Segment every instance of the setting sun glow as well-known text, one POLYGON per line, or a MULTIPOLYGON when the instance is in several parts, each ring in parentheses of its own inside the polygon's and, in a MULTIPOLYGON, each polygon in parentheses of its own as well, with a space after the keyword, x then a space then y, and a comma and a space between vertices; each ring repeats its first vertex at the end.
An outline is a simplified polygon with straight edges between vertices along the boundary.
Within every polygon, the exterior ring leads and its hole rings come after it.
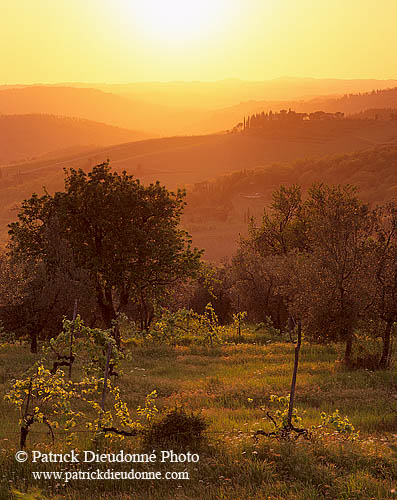
POLYGON ((223 24, 233 2, 226 0, 203 0, 197 1, 175 0, 147 0, 134 2, 129 1, 125 2, 130 13, 134 18, 135 24, 142 33, 152 38, 165 42, 183 42, 209 36, 223 24))
POLYGON ((382 7, 370 0, 298 0, 56 0, 1 0, 0 5, 0 22, 2 43, 0 43, 1 83, 97 82, 198 81, 213 81, 231 78, 257 81, 287 76, 326 78, 392 78, 394 74, 397 40, 395 36, 395 20, 397 16, 397 2, 393 0, 381 0, 382 7))

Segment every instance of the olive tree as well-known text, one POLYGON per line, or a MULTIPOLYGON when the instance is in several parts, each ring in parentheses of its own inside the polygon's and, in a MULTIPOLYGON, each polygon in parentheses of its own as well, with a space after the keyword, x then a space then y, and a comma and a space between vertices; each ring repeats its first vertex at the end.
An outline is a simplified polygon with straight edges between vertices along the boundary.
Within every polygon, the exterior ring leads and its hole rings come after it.
POLYGON ((87 174, 82 169, 65 171, 65 190, 51 195, 47 193, 40 197, 36 194, 23 202, 16 222, 9 225, 11 255, 15 257, 30 258, 45 262, 48 266, 61 264, 50 245, 48 227, 55 226, 60 238, 71 251, 74 266, 88 276, 87 284, 92 290, 105 327, 110 328, 118 312, 125 309, 132 300, 139 308, 142 329, 147 328, 152 318, 153 303, 163 297, 169 287, 179 279, 192 276, 198 268, 201 252, 191 246, 190 235, 179 227, 180 218, 184 207, 184 191, 170 192, 158 182, 145 186, 124 171, 121 175, 111 171, 109 161, 96 166, 87 174))
POLYGON ((354 331, 370 300, 365 288, 367 277, 367 260, 371 244, 375 220, 375 215, 368 205, 361 202, 356 195, 356 189, 351 186, 329 186, 322 184, 312 186, 309 192, 309 197, 305 203, 306 218, 308 226, 307 235, 310 249, 296 258, 296 271, 293 275, 296 281, 295 309, 300 311, 307 334, 320 342, 332 341, 345 342, 344 362, 349 365, 351 361, 354 331))
POLYGON ((378 214, 376 228, 376 238, 371 250, 370 271, 371 269, 371 279, 366 282, 373 298, 370 305, 369 312, 369 316, 376 321, 380 320, 384 327, 382 334, 382 339, 383 343, 382 352, 379 362, 379 368, 384 369, 390 366, 392 343, 392 336, 394 324, 397 322, 397 201, 392 201, 385 206, 378 209, 378 214))

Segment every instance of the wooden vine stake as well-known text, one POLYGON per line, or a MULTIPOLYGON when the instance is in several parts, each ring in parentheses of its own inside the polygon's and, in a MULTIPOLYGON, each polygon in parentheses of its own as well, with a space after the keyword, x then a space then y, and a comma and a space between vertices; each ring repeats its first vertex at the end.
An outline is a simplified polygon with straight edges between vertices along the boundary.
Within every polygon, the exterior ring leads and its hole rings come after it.
POLYGON ((277 423, 273 417, 269 412, 266 412, 267 417, 273 424, 276 429, 274 432, 266 432, 260 429, 256 431, 253 437, 256 439, 260 434, 268 437, 274 437, 284 439, 290 439, 293 431, 297 439, 301 435, 307 438, 309 436, 309 432, 307 429, 295 427, 292 422, 296 389, 296 384, 299 360, 299 356, 302 342, 302 332, 301 321, 298 319, 297 326, 297 341, 295 347, 294 365, 291 383, 288 410, 287 421, 281 429, 277 429, 277 423))
POLYGON ((296 382, 298 369, 299 357, 302 339, 302 335, 301 320, 298 321, 297 334, 298 335, 297 342, 295 348, 294 366, 291 384, 290 395, 288 416, 287 425, 289 429, 294 429, 292 422, 292 418, 294 402, 296 389, 296 382))
MULTIPOLYGON (((102 393, 101 401, 100 406, 103 412, 105 412, 105 405, 107 385, 110 373, 110 363, 112 348, 111 341, 108 344, 107 356, 104 375, 104 385, 102 393)), ((114 427, 103 427, 100 420, 100 433, 111 433, 123 436, 133 436, 137 435, 137 430, 133 429, 130 431, 121 430, 114 427)), ((94 442, 98 446, 97 436, 94 442)))
POLYGON ((69 380, 71 380, 72 372, 72 366, 73 350, 74 330, 74 323, 76 319, 77 315, 77 309, 78 301, 79 300, 75 299, 73 315, 73 325, 71 330, 70 339, 70 349, 69 358, 70 362, 69 365, 68 376, 69 380))
POLYGON ((102 411, 105 411, 105 403, 106 395, 107 383, 109 375, 109 368, 111 356, 112 349, 112 345, 109 341, 108 346, 107 355, 105 368, 104 377, 104 385, 102 393, 101 403, 101 407, 102 411))
POLYGON ((25 409, 24 413, 22 417, 22 423, 20 431, 20 449, 23 450, 26 444, 26 439, 33 421, 33 417, 29 413, 29 408, 31 395, 32 383, 32 379, 30 378, 28 391, 25 409))

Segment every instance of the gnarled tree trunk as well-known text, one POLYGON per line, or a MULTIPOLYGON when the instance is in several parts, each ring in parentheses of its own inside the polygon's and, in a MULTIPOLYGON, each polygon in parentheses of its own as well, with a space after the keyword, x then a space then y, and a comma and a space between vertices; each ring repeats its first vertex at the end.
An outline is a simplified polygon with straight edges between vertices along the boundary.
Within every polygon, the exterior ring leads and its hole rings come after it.
POLYGON ((345 351, 344 358, 344 362, 346 366, 350 366, 351 364, 351 359, 353 343, 353 337, 352 333, 349 333, 347 337, 345 351))
POLYGON ((394 321, 388 318, 386 325, 385 330, 383 337, 383 346, 381 358, 379 362, 379 368, 384 369, 388 368, 390 360, 390 356, 391 340, 392 332, 394 321))

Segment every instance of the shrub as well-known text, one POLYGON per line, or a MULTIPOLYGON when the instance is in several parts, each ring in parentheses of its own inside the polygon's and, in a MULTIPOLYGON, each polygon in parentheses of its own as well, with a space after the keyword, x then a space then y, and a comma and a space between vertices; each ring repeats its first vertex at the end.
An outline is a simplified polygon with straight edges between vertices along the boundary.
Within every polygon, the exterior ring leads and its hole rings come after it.
POLYGON ((208 303, 203 314, 199 314, 191 310, 181 309, 175 312, 171 312, 165 308, 161 308, 159 317, 153 323, 148 333, 146 338, 155 341, 163 342, 169 345, 187 345, 194 344, 215 346, 222 342, 222 338, 225 328, 219 324, 218 318, 211 303, 208 303))
POLYGON ((168 410, 165 414, 153 419, 149 427, 144 432, 144 445, 148 447, 163 445, 169 445, 186 450, 188 448, 195 448, 199 446, 203 439, 203 433, 207 427, 207 423, 201 415, 193 412, 189 413, 181 406, 176 406, 175 408, 168 410))
POLYGON ((360 369, 377 370, 379 366, 380 354, 382 350, 382 344, 380 336, 381 326, 377 322, 369 321, 361 325, 361 329, 355 332, 355 342, 353 346, 352 359, 349 368, 360 369))
POLYGON ((6 331, 1 320, 0 321, 0 346, 7 344, 12 344, 16 342, 15 334, 11 332, 6 331))

